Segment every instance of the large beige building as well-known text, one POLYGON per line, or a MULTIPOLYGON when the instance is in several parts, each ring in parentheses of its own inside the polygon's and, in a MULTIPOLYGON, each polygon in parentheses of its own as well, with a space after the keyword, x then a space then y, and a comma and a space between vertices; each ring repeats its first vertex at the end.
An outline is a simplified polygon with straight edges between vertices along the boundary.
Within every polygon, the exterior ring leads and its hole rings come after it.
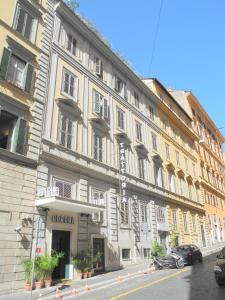
POLYGON ((48 48, 41 47, 41 41, 43 34, 47 30, 44 16, 46 12, 44 8, 45 1, 8 0, 6 5, 6 1, 0 1, 0 55, 1 59, 0 74, 0 201, 0 294, 7 292, 22 289, 24 285, 24 275, 21 263, 24 258, 30 256, 32 239, 32 227, 34 216, 34 203, 36 191, 37 170, 45 93, 48 59, 48 48))

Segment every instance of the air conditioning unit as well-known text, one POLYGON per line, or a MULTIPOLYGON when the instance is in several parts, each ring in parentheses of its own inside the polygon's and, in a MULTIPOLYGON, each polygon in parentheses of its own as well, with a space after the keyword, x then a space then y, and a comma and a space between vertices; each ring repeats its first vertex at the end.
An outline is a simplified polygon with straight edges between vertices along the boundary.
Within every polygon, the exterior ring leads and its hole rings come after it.
POLYGON ((94 223, 102 223, 103 221, 103 212, 101 211, 102 212, 92 213, 91 216, 91 221, 94 223))

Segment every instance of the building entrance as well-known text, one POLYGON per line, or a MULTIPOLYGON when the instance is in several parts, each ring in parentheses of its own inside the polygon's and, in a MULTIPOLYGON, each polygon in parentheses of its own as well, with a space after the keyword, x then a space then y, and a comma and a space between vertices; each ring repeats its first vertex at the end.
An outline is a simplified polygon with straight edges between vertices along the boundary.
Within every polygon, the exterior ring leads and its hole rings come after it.
POLYGON ((98 260, 94 266, 93 265, 95 273, 102 272, 106 271, 105 270, 105 263, 104 246, 104 239, 102 238, 93 238, 93 251, 94 255, 98 254, 98 260))
POLYGON ((70 232, 68 231, 53 230, 52 233, 52 250, 54 250, 58 252, 63 252, 64 254, 64 256, 60 259, 60 263, 59 264, 54 270, 52 276, 53 279, 58 279, 65 278, 65 265, 68 264, 69 264, 70 258, 70 232))

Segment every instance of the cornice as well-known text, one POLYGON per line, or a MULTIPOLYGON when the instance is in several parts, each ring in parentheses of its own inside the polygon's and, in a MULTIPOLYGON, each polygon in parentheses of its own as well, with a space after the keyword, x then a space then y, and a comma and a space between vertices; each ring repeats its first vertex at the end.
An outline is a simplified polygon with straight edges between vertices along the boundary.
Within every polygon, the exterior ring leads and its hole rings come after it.
POLYGON ((206 187, 212 191, 214 193, 220 197, 223 197, 221 198, 225 199, 225 194, 220 190, 219 190, 215 187, 208 183, 205 179, 201 178, 201 182, 200 180, 202 186, 206 187))

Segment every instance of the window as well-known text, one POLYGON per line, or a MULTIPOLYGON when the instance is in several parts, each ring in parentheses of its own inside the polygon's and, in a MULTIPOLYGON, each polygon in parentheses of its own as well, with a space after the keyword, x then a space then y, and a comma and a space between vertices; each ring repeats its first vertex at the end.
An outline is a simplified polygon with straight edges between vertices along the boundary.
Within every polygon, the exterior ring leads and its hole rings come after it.
POLYGON ((139 96, 135 91, 134 94, 134 103, 137 108, 140 108, 140 103, 139 96))
POLYGON ((115 75, 115 87, 114 87, 116 91, 120 94, 122 93, 124 83, 123 82, 120 78, 115 75))
POLYGON ((162 119, 162 124, 163 130, 167 131, 167 121, 164 119, 162 119))
POLYGON ((160 223, 165 223, 165 213, 164 208, 160 207, 158 207, 157 210, 157 221, 160 223))
POLYGON ((57 179, 53 179, 53 185, 58 188, 59 192, 59 196, 66 198, 72 198, 72 184, 65 181, 62 181, 57 179))
POLYGON ((149 106, 149 116, 152 121, 154 121, 154 109, 150 104, 149 106))
POLYGON ((177 133, 175 128, 173 128, 173 138, 176 139, 177 137, 177 133))
POLYGON ((176 157, 176 164, 179 168, 180 164, 179 152, 175 151, 176 157))
POLYGON ((8 68, 7 79, 8 81, 18 87, 23 88, 23 80, 26 66, 26 62, 14 55, 12 55, 10 61, 8 68))
POLYGON ((92 189, 92 196, 91 203, 95 204, 96 205, 105 205, 105 201, 104 192, 100 190, 94 189, 92 189))
POLYGON ((147 203, 141 202, 141 219, 142 223, 147 223, 148 219, 147 210, 147 203))
POLYGON ((94 149, 93 154, 94 152, 94 159, 95 159, 101 162, 103 161, 103 140, 102 135, 101 137, 98 133, 94 132, 93 137, 94 144, 93 142, 94 149))
POLYGON ((117 108, 117 127, 118 127, 123 130, 124 130, 124 111, 123 111, 119 108, 117 108))
POLYGON ((123 247, 122 252, 122 260, 130 260, 130 249, 124 249, 123 247))
POLYGON ((169 191, 170 191, 174 193, 175 193, 175 177, 173 173, 171 172, 168 173, 168 177, 169 191))
POLYGON ((144 256, 145 259, 149 259, 150 257, 150 248, 143 248, 143 252, 144 256))
POLYGON ((163 187, 163 181, 162 170, 161 166, 157 165, 159 164, 154 163, 154 168, 155 182, 156 186, 161 187, 163 187))
POLYGON ((137 121, 136 122, 136 136, 137 140, 142 141, 142 128, 141 124, 137 121))
POLYGON ((74 145, 73 146, 74 138, 74 122, 71 118, 61 111, 59 114, 58 132, 58 136, 59 144, 69 149, 72 149, 74 145))
POLYGON ((194 163, 192 164, 193 170, 193 176, 196 177, 196 167, 194 163))
POLYGON ((25 153, 26 140, 27 132, 27 122, 22 118, 20 118, 4 110, 0 110, 0 148, 1 148, 24 155, 25 153))
POLYGON ((184 182, 183 178, 179 177, 179 181, 180 191, 180 195, 183 196, 184 196, 184 182))
POLYGON ((164 99, 164 97, 162 93, 159 93, 158 96, 162 102, 164 99))
POLYGON ((192 220, 193 232, 196 233, 197 233, 196 223, 196 219, 195 215, 192 215, 192 220))
POLYGON ((152 133, 152 145, 153 149, 157 151, 157 138, 156 134, 152 133))
POLYGON ((78 82, 78 78, 73 75, 69 72, 65 70, 63 70, 62 89, 63 92, 68 95, 72 97, 77 99, 78 82))
POLYGON ((170 148, 168 144, 167 143, 165 144, 166 150, 166 159, 169 160, 170 160, 170 149, 168 148, 170 148))
POLYGON ((108 100, 101 95, 101 94, 94 90, 93 93, 93 111, 99 115, 100 116, 104 118, 107 123, 110 123, 110 110, 108 102, 108 100))
POLYGON ((196 198, 197 202, 200 202, 200 199, 199 190, 196 186, 196 198))
POLYGON ((144 159, 140 157, 138 157, 138 163, 139 177, 144 180, 144 159))
POLYGON ((183 213, 183 220, 184 228, 184 232, 188 232, 188 228, 187 219, 187 213, 183 213))
POLYGON ((33 66, 12 53, 12 51, 6 48, 4 48, 1 62, 0 71, 0 79, 1 79, 5 80, 18 87, 22 89, 27 93, 31 93, 32 87, 33 78, 34 70, 33 66))
POLYGON ((67 33, 67 38, 66 49, 71 53, 74 55, 76 55, 77 42, 76 40, 71 34, 67 33))
POLYGON ((37 19, 29 12, 23 7, 22 8, 21 4, 18 4, 16 11, 14 23, 14 26, 13 26, 16 31, 20 33, 26 38, 31 41, 34 42, 36 29, 37 27, 37 19))
POLYGON ((185 159, 185 169, 187 173, 188 171, 188 160, 185 156, 184 161, 185 159))
POLYGON ((124 202, 122 201, 122 197, 121 200, 121 211, 120 209, 121 217, 121 224, 126 225, 130 224, 129 223, 129 208, 128 201, 124 202))
POLYGON ((177 230, 177 214, 176 210, 174 210, 172 211, 172 215, 173 229, 176 230, 177 230))
POLYGON ((97 75, 101 78, 103 77, 103 65, 101 59, 99 57, 95 56, 94 59, 94 71, 96 74, 97 75))
POLYGON ((189 199, 192 200, 192 186, 189 182, 188 185, 188 189, 189 195, 189 199))

